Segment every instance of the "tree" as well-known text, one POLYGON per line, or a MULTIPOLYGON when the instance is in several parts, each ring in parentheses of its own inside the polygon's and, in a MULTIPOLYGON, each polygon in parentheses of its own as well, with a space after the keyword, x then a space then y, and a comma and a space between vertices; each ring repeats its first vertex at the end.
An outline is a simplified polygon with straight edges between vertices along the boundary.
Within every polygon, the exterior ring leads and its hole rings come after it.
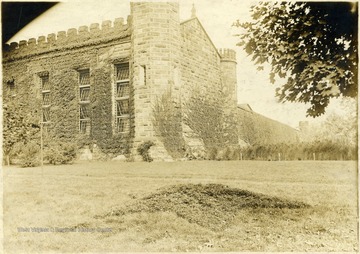
POLYGON ((29 118, 24 112, 22 104, 17 104, 12 101, 3 105, 3 152, 6 159, 7 165, 10 165, 10 154, 15 144, 22 142, 24 144, 30 141, 31 137, 41 130, 39 125, 31 122, 29 118))
POLYGON ((316 143, 327 142, 332 142, 340 147, 347 148, 356 148, 357 144, 357 132, 358 128, 357 123, 357 103, 356 99, 349 98, 345 100, 342 100, 338 107, 336 112, 332 112, 328 114, 326 118, 322 121, 318 123, 313 123, 308 125, 308 127, 301 131, 302 139, 303 142, 312 142, 316 143))
POLYGON ((292 102, 311 103, 306 115, 315 117, 324 113, 331 99, 341 96, 348 97, 357 97, 358 52, 357 45, 358 16, 357 3, 338 2, 262 2, 257 5, 251 7, 252 21, 244 23, 236 22, 235 26, 243 28, 244 32, 238 35, 240 40, 238 44, 252 57, 252 61, 258 66, 258 70, 263 70, 265 62, 271 64, 270 79, 271 83, 275 82, 276 75, 280 78, 287 78, 286 83, 275 91, 280 102, 292 102))

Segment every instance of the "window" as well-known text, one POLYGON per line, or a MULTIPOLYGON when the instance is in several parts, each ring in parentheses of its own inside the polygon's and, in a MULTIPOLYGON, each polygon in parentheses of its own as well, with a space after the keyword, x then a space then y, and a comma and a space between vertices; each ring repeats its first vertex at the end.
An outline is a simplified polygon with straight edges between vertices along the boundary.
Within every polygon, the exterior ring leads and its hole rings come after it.
POLYGON ((83 70, 79 71, 79 113, 80 111, 79 118, 79 129, 80 133, 89 135, 90 133, 90 126, 91 128, 90 121, 90 73, 88 69, 87 70, 83 70))
POLYGON ((116 132, 120 133, 124 133, 129 132, 130 128, 130 123, 129 96, 130 92, 129 81, 129 63, 123 63, 121 64, 115 65, 115 123, 115 128, 116 132))
POLYGON ((50 122, 50 112, 51 100, 50 87, 49 76, 48 74, 44 74, 40 76, 41 83, 42 99, 42 120, 43 124, 46 124, 50 122))

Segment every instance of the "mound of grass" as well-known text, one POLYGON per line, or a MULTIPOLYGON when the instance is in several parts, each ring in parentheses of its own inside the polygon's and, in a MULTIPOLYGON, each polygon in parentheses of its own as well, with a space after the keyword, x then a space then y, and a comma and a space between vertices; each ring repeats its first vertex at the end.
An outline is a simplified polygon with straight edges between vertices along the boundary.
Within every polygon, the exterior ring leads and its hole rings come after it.
POLYGON ((109 213, 107 216, 122 216, 130 213, 147 212, 172 212, 192 223, 196 223, 202 226, 213 230, 220 229, 228 225, 240 209, 254 209, 254 211, 260 209, 298 209, 310 207, 309 205, 299 202, 293 202, 261 194, 257 194, 252 192, 235 188, 231 188, 221 184, 182 184, 165 188, 155 193, 141 199, 131 205, 109 213))

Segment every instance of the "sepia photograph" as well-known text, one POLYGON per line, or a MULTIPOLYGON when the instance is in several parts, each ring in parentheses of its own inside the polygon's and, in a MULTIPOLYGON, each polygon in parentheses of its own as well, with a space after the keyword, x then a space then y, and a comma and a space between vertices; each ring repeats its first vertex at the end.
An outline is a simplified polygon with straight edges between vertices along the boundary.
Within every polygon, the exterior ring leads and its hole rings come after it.
POLYGON ((64 2, 1 1, 2 41, 2 63, 1 115, 2 159, 1 174, 2 196, 2 253, 37 253, 212 252, 336 252, 359 253, 358 98, 358 2, 332 1, 266 1, 202 0, 162 1, 69 0, 64 2))

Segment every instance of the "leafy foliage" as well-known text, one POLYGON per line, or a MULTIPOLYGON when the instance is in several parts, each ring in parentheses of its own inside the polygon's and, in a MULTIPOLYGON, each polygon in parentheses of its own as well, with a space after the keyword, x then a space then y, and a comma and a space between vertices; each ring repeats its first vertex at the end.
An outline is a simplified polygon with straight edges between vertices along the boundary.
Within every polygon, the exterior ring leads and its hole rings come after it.
POLYGON ((44 159, 46 160, 51 164, 67 164, 72 163, 75 159, 77 155, 77 149, 78 151, 76 144, 68 142, 58 141, 53 140, 52 142, 48 143, 44 150, 44 159))
POLYGON ((164 93, 156 102, 153 109, 153 123, 155 130, 156 134, 160 137, 168 153, 174 158, 179 158, 183 157, 184 153, 184 149, 185 143, 184 139, 182 135, 181 116, 181 110, 177 106, 172 97, 171 91, 170 89, 164 93))
POLYGON ((317 124, 308 124, 308 127, 302 128, 300 134, 302 141, 307 142, 318 142, 327 141, 338 144, 335 146, 339 146, 342 148, 340 150, 348 149, 352 149, 356 150, 357 144, 358 127, 357 123, 357 119, 356 100, 347 98, 347 100, 342 100, 338 108, 338 112, 333 112, 326 117, 325 120, 317 124))
POLYGON ((40 165, 40 146, 33 141, 21 146, 19 153, 18 153, 20 161, 20 165, 23 167, 35 167, 40 165))
POLYGON ((243 147, 229 147, 224 150, 219 152, 211 159, 222 160, 267 160, 275 161, 279 160, 279 153, 280 155, 280 160, 284 161, 295 160, 313 160, 315 155, 316 160, 357 160, 357 146, 350 146, 331 140, 326 139, 324 140, 320 140, 308 142, 289 143, 267 144, 259 144, 243 147))
POLYGON ((207 96, 203 96, 200 91, 194 90, 191 97, 185 105, 185 112, 184 121, 203 142, 206 150, 208 154, 212 154, 213 147, 225 147, 233 144, 237 144, 238 140, 236 126, 235 118, 231 107, 228 103, 227 97, 220 91, 217 99, 207 96))
POLYGON ((155 145, 155 143, 151 141, 146 141, 138 146, 137 150, 138 152, 142 157, 144 161, 149 162, 153 161, 153 157, 152 159, 149 153, 149 149, 151 148, 151 146, 155 145))
POLYGON ((251 10, 253 21, 244 23, 238 21, 235 25, 242 28, 246 31, 239 36, 240 40, 238 45, 243 47, 246 52, 252 56, 252 61, 259 66, 258 69, 263 69, 265 63, 271 64, 270 81, 274 84, 276 75, 280 78, 287 78, 287 82, 282 87, 277 89, 277 96, 281 102, 289 101, 294 102, 310 103, 307 114, 314 117, 323 114, 331 98, 340 96, 353 97, 357 96, 358 51, 357 46, 357 15, 357 3, 339 2, 326 3, 322 2, 262 2, 255 6, 252 6, 251 10))
POLYGON ((10 156, 12 150, 17 143, 27 144, 35 134, 39 132, 41 126, 31 121, 29 117, 24 113, 24 105, 20 103, 15 103, 14 101, 10 101, 3 105, 3 119, 4 117, 3 126, 3 151, 6 158, 7 156, 7 163, 9 164, 10 160, 9 156, 10 156))

